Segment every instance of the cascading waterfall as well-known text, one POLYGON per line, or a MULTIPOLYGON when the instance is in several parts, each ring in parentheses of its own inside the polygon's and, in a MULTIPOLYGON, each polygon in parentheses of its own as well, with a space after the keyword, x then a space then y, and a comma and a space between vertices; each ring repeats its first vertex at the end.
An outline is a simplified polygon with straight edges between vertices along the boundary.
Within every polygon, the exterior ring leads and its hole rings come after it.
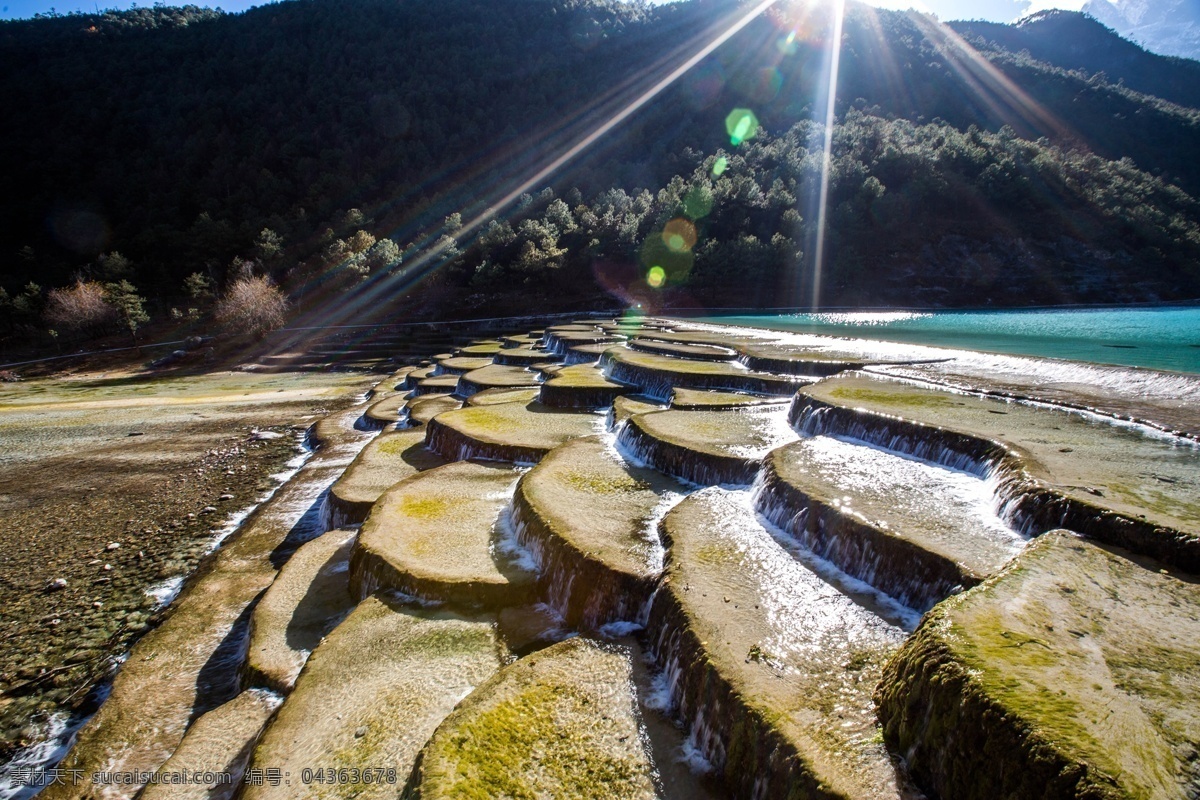
POLYGON ((504 444, 493 444, 474 440, 443 424, 436 417, 427 423, 426 440, 426 448, 451 461, 461 461, 468 460, 507 461, 522 465, 532 465, 540 459, 542 451, 536 449, 504 444))
POLYGON ((587 630, 597 630, 613 622, 626 621, 639 617, 644 600, 652 590, 653 580, 620 579, 612 571, 588 555, 577 551, 549 532, 524 499, 519 487, 510 510, 510 524, 518 542, 531 556, 537 566, 542 595, 546 603, 571 624, 587 630))
POLYGON ((726 758, 726 744, 719 732, 722 728, 722 705, 715 697, 706 702, 697 699, 705 696, 704 689, 690 685, 694 680, 685 664, 695 661, 699 643, 691 640, 695 637, 685 626, 666 624, 666 616, 659 598, 665 598, 664 593, 656 591, 647 606, 646 629, 652 632, 648 652, 662 676, 667 704, 663 711, 682 723, 686 732, 684 756, 694 771, 719 771, 724 767, 726 758))
POLYGON ((758 469, 758 461, 754 459, 705 454, 649 436, 634 421, 626 420, 621 424, 617 433, 617 442, 620 448, 638 462, 697 486, 714 485, 747 485, 753 481, 758 469))
POLYGON ((563 358, 563 364, 567 366, 592 363, 597 362, 599 358, 598 355, 585 352, 579 352, 567 348, 565 352, 555 353, 563 358))
POLYGON ((867 415, 858 411, 825 405, 798 394, 789 414, 789 421, 798 433, 807 436, 825 435, 853 439, 953 469, 970 473, 985 479, 991 477, 1004 453, 1003 448, 992 442, 882 415, 867 415))
POLYGON ((825 435, 855 440, 980 477, 993 487, 997 514, 1013 528, 1029 538, 1062 527, 1106 543, 1141 552, 1192 572, 1200 571, 1200 540, 1176 537, 1144 519, 1138 519, 1064 495, 1039 483, 1026 471, 1019 457, 997 442, 873 412, 831 406, 800 394, 795 398, 788 419, 798 432, 807 436, 825 435))

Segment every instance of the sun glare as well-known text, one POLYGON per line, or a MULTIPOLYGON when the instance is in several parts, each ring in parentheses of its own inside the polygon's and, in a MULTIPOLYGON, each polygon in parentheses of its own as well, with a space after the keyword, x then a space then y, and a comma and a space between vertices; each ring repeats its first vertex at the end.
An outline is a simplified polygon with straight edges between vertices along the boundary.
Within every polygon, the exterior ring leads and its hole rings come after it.
MULTIPOLYGON (((509 208, 522 195, 544 184, 567 165, 663 92, 779 0, 763 0, 724 19, 700 39, 677 50, 680 55, 672 62, 661 62, 654 71, 640 73, 637 85, 629 87, 630 96, 614 113, 596 123, 525 176, 512 180, 507 191, 497 191, 485 210, 468 218, 465 209, 461 214, 462 222, 450 238, 447 231, 437 231, 426 237, 427 246, 409 259, 397 273, 371 275, 353 300, 312 312, 307 320, 297 320, 293 327, 298 330, 308 325, 332 327, 351 320, 386 297, 410 287, 441 265, 460 241, 497 216, 498 210, 509 208)), ((743 141, 754 136, 758 126, 757 119, 752 112, 736 120, 729 137, 743 141)), ((666 242, 667 248, 687 251, 696 241, 681 233, 666 242)), ((592 111, 581 111, 577 118, 585 119, 604 105, 598 101, 592 111)), ((713 167, 718 176, 728 165, 722 157, 713 167)), ((666 282, 668 273, 664 269, 659 279, 659 286, 666 282)))
MULTIPOLYGON (((764 0, 724 19, 605 96, 567 118, 547 135, 545 142, 562 141, 537 167, 512 177, 485 193, 486 203, 460 210, 461 225, 453 230, 432 231, 398 271, 371 275, 352 301, 315 311, 305 324, 327 326, 347 322, 382 299, 414 285, 457 253, 456 246, 485 224, 506 212, 520 196, 545 184, 575 159, 704 61, 706 65, 688 78, 706 98, 716 99, 727 79, 720 66, 704 60, 752 21, 778 5, 769 16, 778 32, 758 45, 762 65, 750 71, 742 87, 743 103, 727 111, 724 130, 732 148, 742 147, 759 135, 760 116, 785 86, 783 60, 806 52, 816 54, 812 74, 794 101, 810 106, 815 124, 810 151, 819 154, 819 182, 809 197, 797 198, 802 219, 812 220, 804 259, 792 267, 784 293, 786 303, 819 309, 830 258, 830 198, 838 108, 838 86, 846 12, 845 0, 781 3, 777 0, 764 0)), ((1021 135, 1048 133, 1070 139, 1071 132, 961 37, 932 16, 912 12, 910 18, 977 97, 997 118, 1014 126, 1021 135)), ((681 283, 691 269, 700 232, 695 223, 711 213, 711 198, 686 198, 682 215, 668 223, 643 246, 641 265, 645 286, 658 289, 681 283)), ((896 93, 912 93, 886 44, 875 10, 867 8, 859 16, 861 25, 879 41, 879 47, 856 56, 896 93)), ((731 157, 720 155, 711 162, 711 177, 720 179, 731 168, 731 157)), ((620 297, 629 292, 613 288, 620 297)))

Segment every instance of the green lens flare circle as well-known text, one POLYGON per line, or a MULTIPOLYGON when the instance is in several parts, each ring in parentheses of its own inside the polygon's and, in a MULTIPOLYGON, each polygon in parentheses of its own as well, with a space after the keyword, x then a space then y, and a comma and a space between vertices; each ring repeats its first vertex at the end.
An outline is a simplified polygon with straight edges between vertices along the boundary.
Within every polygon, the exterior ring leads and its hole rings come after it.
POLYGON ((652 266, 648 271, 646 278, 647 284, 654 288, 659 288, 665 283, 666 277, 666 271, 660 266, 652 266))
POLYGON ((759 126, 759 121, 751 110, 743 108, 736 108, 725 118, 726 129, 732 144, 736 146, 755 137, 759 126))

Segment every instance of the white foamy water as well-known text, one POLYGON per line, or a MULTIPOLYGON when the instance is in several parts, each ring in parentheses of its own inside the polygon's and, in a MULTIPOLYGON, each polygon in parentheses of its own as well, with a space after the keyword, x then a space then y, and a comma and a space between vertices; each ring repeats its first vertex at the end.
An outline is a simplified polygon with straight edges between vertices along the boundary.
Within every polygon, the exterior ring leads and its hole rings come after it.
POLYGON ((659 526, 663 518, 677 505, 687 497, 686 493, 668 491, 663 493, 656 505, 644 522, 642 533, 643 537, 650 547, 648 565, 656 572, 661 572, 664 566, 666 551, 662 543, 659 526))
POLYGON ((495 526, 495 536, 492 545, 496 553, 501 555, 517 568, 533 573, 540 573, 540 566, 536 554, 521 543, 512 515, 512 508, 510 504, 499 516, 495 526))
POLYGON ((718 511, 720 538, 738 549, 741 559, 739 574, 730 578, 740 583, 750 582, 751 586, 711 586, 710 592, 727 591, 735 595, 742 589, 749 589, 762 608, 763 613, 773 632, 763 648, 779 654, 821 652, 831 647, 848 650, 852 646, 896 644, 915 627, 920 615, 874 588, 850 576, 831 563, 800 547, 793 538, 756 514, 750 490, 706 489, 701 493, 711 508, 718 511))
POLYGON ((37 794, 53 777, 47 770, 65 755, 73 739, 74 734, 85 720, 72 721, 67 713, 58 713, 51 716, 42 724, 38 742, 17 752, 11 761, 0 767, 0 800, 25 800, 37 794))
POLYGON ((996 505, 997 499, 991 482, 970 473, 912 458, 868 444, 826 436, 818 436, 805 440, 800 452, 800 471, 810 473, 844 493, 830 498, 842 513, 854 515, 869 523, 886 529, 898 520, 919 524, 922 530, 944 538, 956 540, 965 547, 986 546, 1015 554, 1028 540, 1012 529, 1000 518, 996 505))
POLYGON ((183 576, 175 576, 148 587, 145 591, 146 595, 154 599, 155 603, 154 608, 157 610, 167 606, 177 597, 183 585, 184 580, 183 576))

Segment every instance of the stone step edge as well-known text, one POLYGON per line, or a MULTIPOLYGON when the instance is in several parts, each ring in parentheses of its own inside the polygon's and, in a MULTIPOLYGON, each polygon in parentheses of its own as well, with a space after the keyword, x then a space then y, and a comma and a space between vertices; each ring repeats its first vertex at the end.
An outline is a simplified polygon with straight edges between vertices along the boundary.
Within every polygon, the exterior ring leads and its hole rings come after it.
POLYGON ((978 435, 937 427, 880 412, 831 404, 800 393, 794 398, 788 420, 800 434, 848 436, 883 448, 965 471, 994 481, 1002 515, 1023 533, 1032 537, 1057 528, 1066 528, 1101 542, 1146 555, 1193 574, 1200 574, 1200 535, 1174 530, 1075 498, 1069 498, 1029 474, 1021 456, 1003 443, 978 435))

